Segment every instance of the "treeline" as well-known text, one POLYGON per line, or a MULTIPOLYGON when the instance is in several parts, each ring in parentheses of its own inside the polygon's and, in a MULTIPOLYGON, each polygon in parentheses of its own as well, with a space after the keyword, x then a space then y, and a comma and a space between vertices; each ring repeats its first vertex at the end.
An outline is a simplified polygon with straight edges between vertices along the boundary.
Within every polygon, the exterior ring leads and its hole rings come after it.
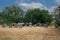
POLYGON ((26 23, 24 24, 29 23, 33 24, 32 25, 40 23, 44 24, 42 23, 49 25, 53 20, 52 16, 49 14, 48 10, 42 9, 44 10, 38 9, 40 8, 33 9, 29 9, 26 11, 22 11, 24 10, 17 6, 12 5, 14 6, 6 7, 1 11, 3 12, 0 12, 0 24, 4 24, 4 23, 8 25, 11 25, 13 23, 26 23))

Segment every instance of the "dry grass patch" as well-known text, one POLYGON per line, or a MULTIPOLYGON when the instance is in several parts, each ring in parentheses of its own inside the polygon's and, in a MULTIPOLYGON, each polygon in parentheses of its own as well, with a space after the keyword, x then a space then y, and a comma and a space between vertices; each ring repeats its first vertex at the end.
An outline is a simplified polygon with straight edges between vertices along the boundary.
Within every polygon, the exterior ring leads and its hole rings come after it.
POLYGON ((0 28, 0 40, 60 40, 60 30, 52 28, 48 28, 38 27, 25 27, 21 28, 0 28))

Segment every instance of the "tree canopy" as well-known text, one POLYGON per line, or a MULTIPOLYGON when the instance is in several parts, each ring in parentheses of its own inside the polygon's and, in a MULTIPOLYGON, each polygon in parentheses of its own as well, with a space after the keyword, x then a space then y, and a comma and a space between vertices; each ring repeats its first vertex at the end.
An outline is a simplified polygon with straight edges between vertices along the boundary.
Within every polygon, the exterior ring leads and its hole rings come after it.
POLYGON ((9 24, 8 23, 10 24, 11 23, 16 23, 21 22, 23 15, 23 10, 19 7, 12 5, 14 6, 9 7, 5 7, 2 11, 1 16, 2 21, 3 19, 3 23, 9 24))
POLYGON ((31 9, 27 10, 24 14, 24 11, 19 7, 12 5, 14 6, 6 7, 4 8, 0 14, 0 24, 4 24, 4 23, 8 24, 17 23, 23 23, 21 22, 28 23, 36 24, 39 23, 44 23, 49 25, 51 23, 52 19, 52 17, 50 16, 48 11, 46 10, 40 10, 39 8, 33 9, 31 9), (25 16, 24 17, 24 15, 25 15, 25 16))
POLYGON ((34 9, 30 10, 29 9, 26 13, 25 18, 26 16, 26 20, 29 24, 29 22, 32 22, 32 24, 43 23, 49 24, 52 20, 52 18, 49 14, 47 10, 34 9))

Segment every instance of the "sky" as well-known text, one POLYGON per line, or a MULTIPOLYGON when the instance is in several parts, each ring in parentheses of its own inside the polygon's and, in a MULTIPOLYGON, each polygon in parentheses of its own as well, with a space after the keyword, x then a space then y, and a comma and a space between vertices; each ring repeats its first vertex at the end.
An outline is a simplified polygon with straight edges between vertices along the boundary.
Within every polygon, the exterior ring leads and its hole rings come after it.
POLYGON ((34 8, 32 9, 36 8, 39 8, 48 10, 49 8, 49 11, 52 11, 54 7, 55 7, 60 4, 60 0, 0 0, 0 12, 4 7, 8 6, 15 5, 20 7, 24 9, 25 10, 34 8))

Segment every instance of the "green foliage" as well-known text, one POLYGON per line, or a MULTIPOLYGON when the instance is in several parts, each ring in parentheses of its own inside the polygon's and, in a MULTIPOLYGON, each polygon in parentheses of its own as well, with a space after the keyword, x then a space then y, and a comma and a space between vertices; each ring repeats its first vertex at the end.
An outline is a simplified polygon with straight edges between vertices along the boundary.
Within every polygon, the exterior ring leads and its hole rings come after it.
POLYGON ((32 24, 43 23, 49 24, 52 20, 52 18, 49 14, 48 11, 44 10, 36 9, 32 9, 34 10, 29 10, 27 11, 25 16, 26 18, 26 22, 32 22, 32 24))
POLYGON ((56 26, 55 24, 56 28, 60 27, 60 6, 58 6, 56 12, 58 13, 56 18, 56 16, 55 15, 56 20, 55 18, 56 22, 55 21, 56 24, 56 26))
POLYGON ((2 11, 2 13, 0 15, 2 22, 7 24, 18 23, 22 21, 23 15, 23 10, 19 7, 12 5, 14 6, 9 7, 5 7, 2 11))
POLYGON ((56 20, 56 23, 59 27, 60 25, 60 20, 56 20))
POLYGON ((52 19, 52 17, 50 16, 48 11, 47 10, 43 10, 37 9, 27 10, 26 14, 25 15, 24 17, 24 12, 20 7, 14 6, 9 6, 11 7, 6 7, 3 9, 1 14, 0 15, 0 24, 4 24, 5 23, 9 25, 9 24, 16 23, 23 23, 21 22, 28 23, 36 24, 39 23, 44 23, 49 25, 51 23, 52 19))
POLYGON ((55 26, 55 20, 54 20, 48 25, 52 26, 55 26))

